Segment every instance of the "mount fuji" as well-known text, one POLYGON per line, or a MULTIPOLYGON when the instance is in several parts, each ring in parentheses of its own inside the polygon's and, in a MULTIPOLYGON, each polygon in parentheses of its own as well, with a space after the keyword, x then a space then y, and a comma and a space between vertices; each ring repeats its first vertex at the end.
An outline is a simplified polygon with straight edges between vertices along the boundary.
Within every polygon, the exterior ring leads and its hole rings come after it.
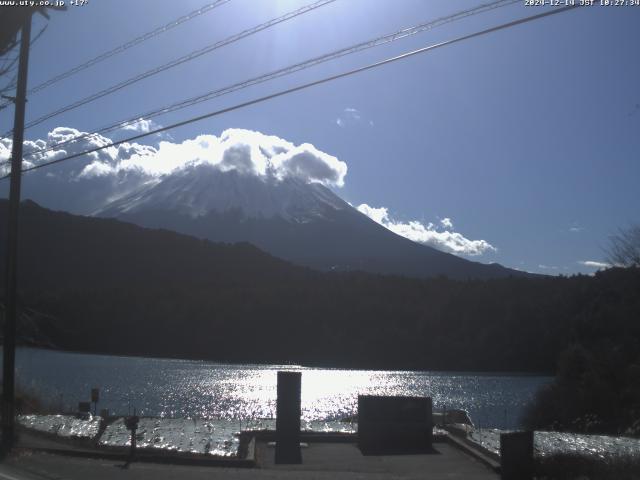
POLYGON ((237 170, 224 171, 210 164, 203 163, 178 170, 145 184, 133 192, 108 204, 94 212, 95 216, 110 217, 151 228, 162 228, 217 242, 249 242, 274 255, 300 265, 322 270, 359 271, 415 277, 431 277, 441 275, 459 279, 475 278, 480 279, 528 275, 496 264, 484 264, 467 260, 409 240, 388 230, 357 210, 320 183, 309 183, 294 176, 279 177, 271 175, 261 176, 246 174, 237 170))

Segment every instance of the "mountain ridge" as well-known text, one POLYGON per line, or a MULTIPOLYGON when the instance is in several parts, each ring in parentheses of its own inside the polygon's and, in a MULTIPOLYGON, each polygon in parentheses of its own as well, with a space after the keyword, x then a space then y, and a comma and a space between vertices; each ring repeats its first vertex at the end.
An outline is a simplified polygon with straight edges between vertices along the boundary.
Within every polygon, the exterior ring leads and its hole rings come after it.
POLYGON ((297 264, 321 270, 360 270, 373 273, 427 277, 443 275, 458 279, 477 278, 495 278, 532 275, 496 264, 485 264, 471 261, 401 237, 375 222, 319 183, 308 183, 290 176, 283 179, 242 174, 236 171, 223 172, 212 166, 204 164, 182 170, 143 187, 135 192, 108 204, 93 215, 114 218, 151 228, 163 228, 214 241, 231 242, 246 241, 278 257, 297 264))

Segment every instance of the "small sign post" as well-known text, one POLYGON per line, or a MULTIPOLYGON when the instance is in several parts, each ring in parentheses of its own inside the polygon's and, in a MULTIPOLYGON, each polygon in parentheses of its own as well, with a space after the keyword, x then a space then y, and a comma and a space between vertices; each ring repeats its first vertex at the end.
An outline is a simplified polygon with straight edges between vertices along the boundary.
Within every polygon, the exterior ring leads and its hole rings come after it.
POLYGON ((127 429, 131 431, 130 452, 130 456, 127 462, 127 467, 134 459, 136 447, 136 432, 139 422, 139 418, 136 414, 136 410, 134 407, 134 415, 125 418, 125 425, 127 429))
POLYGON ((99 401, 99 388, 92 388, 91 391, 91 400, 94 404, 94 417, 97 413, 97 404, 99 401))

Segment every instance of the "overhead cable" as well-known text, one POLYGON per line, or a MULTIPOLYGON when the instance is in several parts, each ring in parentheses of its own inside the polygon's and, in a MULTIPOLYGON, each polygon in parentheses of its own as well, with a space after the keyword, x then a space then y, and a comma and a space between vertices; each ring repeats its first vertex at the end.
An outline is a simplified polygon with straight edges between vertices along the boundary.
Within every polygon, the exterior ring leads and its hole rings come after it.
POLYGON ((123 52, 141 43, 157 36, 186 22, 211 11, 220 6, 232 0, 218 0, 194 11, 153 30, 137 37, 78 65, 35 86, 27 91, 28 94, 33 94, 47 88, 56 83, 89 68, 105 60, 123 52))
POLYGON ((257 26, 250 28, 183 56, 118 83, 82 99, 37 118, 25 124, 25 130, 42 123, 47 120, 111 94, 124 88, 150 77, 200 57, 215 50, 235 42, 273 26, 309 12, 316 9, 333 2, 337 0, 317 0, 317 1, 281 16, 270 20, 257 26))
MULTIPOLYGON (((491 33, 565 12, 580 7, 577 5, 570 5, 565 7, 555 8, 542 13, 526 17, 449 40, 431 45, 361 67, 317 80, 238 104, 192 118, 117 141, 58 159, 33 166, 22 170, 25 173, 75 159, 84 155, 160 133, 250 106, 312 87, 376 68, 402 60, 446 46, 468 40, 491 33)), ((0 178, 0 180, 11 177, 11 173, 0 178)))
POLYGON ((142 119, 147 120, 210 100, 252 86, 297 72, 316 65, 371 48, 390 43, 421 32, 477 14, 516 3, 520 3, 520 0, 498 0, 433 20, 428 21, 387 34, 344 48, 337 50, 246 80, 171 104, 109 125, 48 146, 44 148, 29 151, 24 156, 31 156, 47 152, 99 134, 103 134, 136 124, 142 119))

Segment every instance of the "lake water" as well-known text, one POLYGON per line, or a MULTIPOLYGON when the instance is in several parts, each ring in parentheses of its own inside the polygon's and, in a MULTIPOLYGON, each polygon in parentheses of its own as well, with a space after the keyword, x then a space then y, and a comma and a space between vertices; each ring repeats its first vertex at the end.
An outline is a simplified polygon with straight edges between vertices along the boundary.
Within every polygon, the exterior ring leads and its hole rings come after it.
POLYGON ((270 365, 230 365, 199 361, 80 354, 25 348, 17 350, 17 384, 22 389, 37 394, 53 407, 71 411, 77 409, 78 401, 89 401, 91 387, 100 387, 98 410, 106 408, 113 414, 129 414, 135 406, 139 415, 168 418, 220 419, 240 422, 275 417, 276 371, 281 370, 302 371, 302 403, 303 419, 308 422, 335 420, 357 413, 357 394, 405 395, 432 396, 435 410, 446 408, 461 408, 467 410, 476 425, 485 428, 513 429, 518 427, 521 414, 539 388, 551 381, 551 377, 469 373, 347 370, 270 365))

